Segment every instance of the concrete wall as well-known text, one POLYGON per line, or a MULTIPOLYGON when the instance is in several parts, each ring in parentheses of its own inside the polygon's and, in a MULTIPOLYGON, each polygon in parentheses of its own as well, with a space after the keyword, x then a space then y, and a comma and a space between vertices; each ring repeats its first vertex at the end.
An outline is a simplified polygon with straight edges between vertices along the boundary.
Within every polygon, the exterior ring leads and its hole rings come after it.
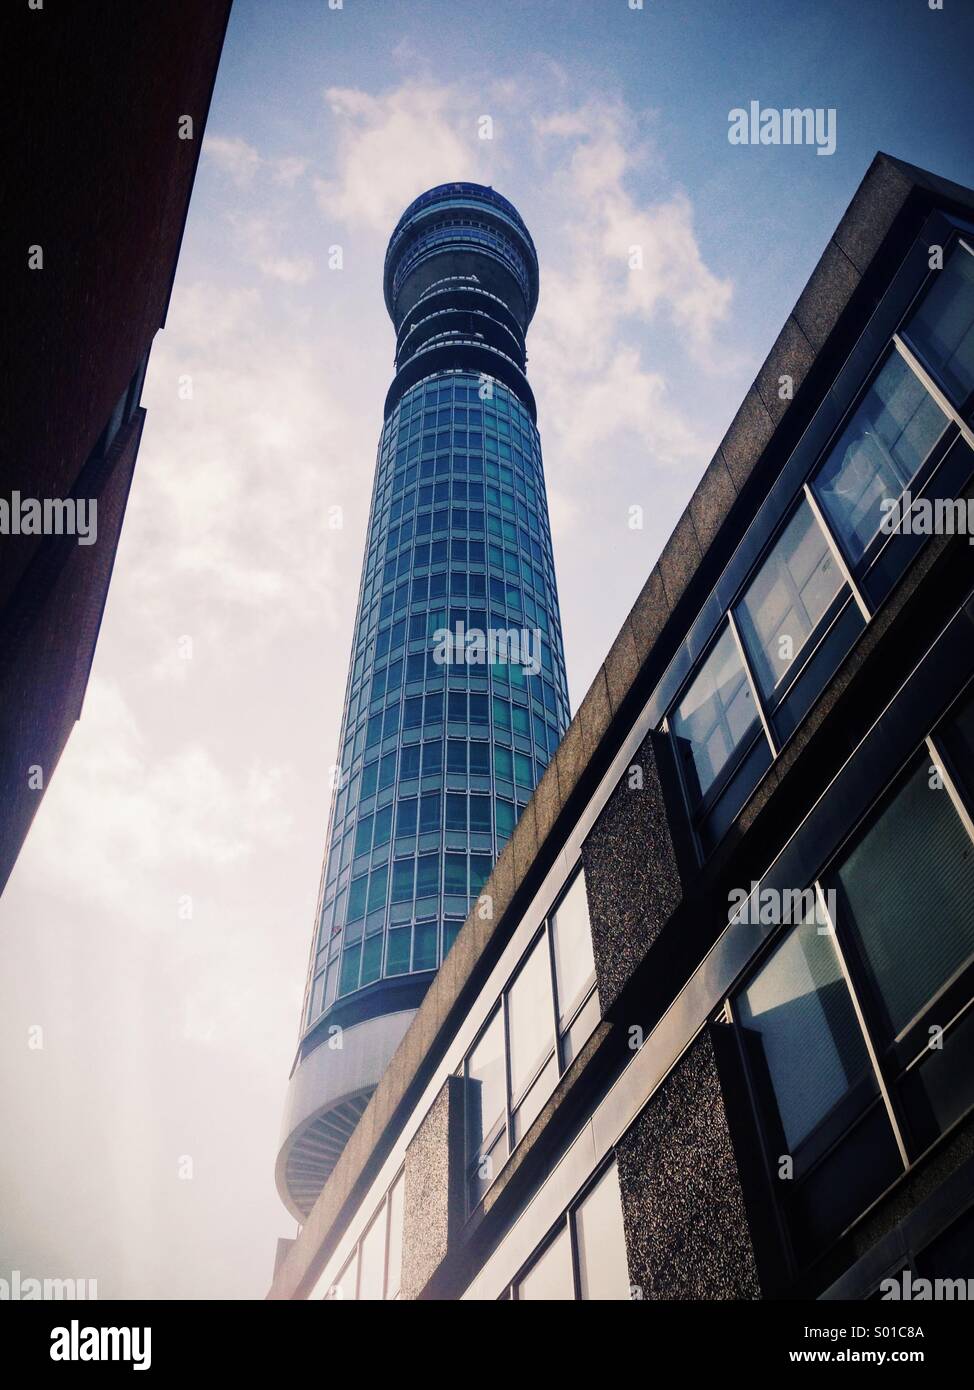
POLYGON ((705 1032, 694 1042, 620 1142, 617 1155, 631 1283, 641 1289, 644 1300, 699 1300, 760 1298, 757 1269, 710 1038, 705 1032))

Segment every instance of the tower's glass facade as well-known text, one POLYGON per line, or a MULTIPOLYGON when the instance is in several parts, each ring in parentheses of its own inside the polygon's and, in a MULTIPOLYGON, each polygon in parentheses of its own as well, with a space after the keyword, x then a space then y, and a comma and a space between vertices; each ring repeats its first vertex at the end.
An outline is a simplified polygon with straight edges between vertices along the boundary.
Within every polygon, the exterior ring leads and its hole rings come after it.
POLYGON ((463 183, 430 190, 410 206, 392 236, 386 263, 386 297, 398 333, 397 376, 389 393, 379 449, 341 736, 341 782, 333 800, 317 930, 304 1022, 309 1027, 340 1000, 385 978, 436 970, 568 725, 567 691, 541 452, 532 393, 524 376, 524 335, 537 296, 537 259, 529 234, 515 209, 491 190, 463 183), (467 640, 454 640, 459 624, 467 640))
POLYGON ((449 948, 569 722, 561 628, 535 404, 525 373, 525 336, 538 296, 538 261, 530 234, 514 207, 489 188, 466 183, 441 186, 422 195, 406 210, 391 238, 385 264, 385 299, 397 333, 396 376, 386 398, 340 738, 341 778, 333 799, 302 1024, 298 1070, 331 1034, 332 1024, 359 1028, 342 1058, 319 1059, 292 1083, 301 1120, 285 1147, 282 1190, 295 1207, 306 1210, 379 1077, 361 1058, 372 1047, 389 1052, 395 1033, 373 1044, 382 1017, 409 1018, 449 948))

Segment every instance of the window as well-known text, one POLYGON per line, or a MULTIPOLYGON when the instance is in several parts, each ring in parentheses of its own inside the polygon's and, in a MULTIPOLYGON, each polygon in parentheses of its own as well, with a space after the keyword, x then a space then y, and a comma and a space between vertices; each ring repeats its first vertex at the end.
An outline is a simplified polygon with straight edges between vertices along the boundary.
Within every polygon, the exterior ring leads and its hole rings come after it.
POLYGON ((417 898, 433 895, 438 892, 439 884, 439 856, 434 854, 420 856, 417 862, 417 873, 416 890, 417 898))
POLYGON ((544 1250, 517 1285, 517 1300, 522 1301, 558 1301, 573 1300, 575 1296, 570 1238, 567 1228, 563 1228, 544 1250))
POLYGON ((440 794, 435 792, 425 794, 420 801, 420 810, 419 829, 421 834, 426 833, 438 832, 440 828, 441 812, 440 794))
POLYGON ((821 875, 817 891, 828 909, 824 926, 809 918, 783 935, 730 1005, 764 1143, 771 1186, 789 1230, 793 1255, 799 1267, 820 1252, 974 1103, 974 896, 974 824, 971 819, 973 701, 969 696, 934 732, 821 875), (784 1156, 791 1159, 792 1172, 781 1172, 784 1156))
POLYGON ((513 1096, 518 1098, 536 1074, 542 1062, 554 1047, 553 1015, 550 1006, 551 987, 546 939, 542 936, 528 955, 508 993, 511 1087, 513 1096))
POLYGON ((737 610, 738 622, 759 684, 765 697, 772 697, 845 583, 828 543, 807 502, 803 500, 749 586, 737 610))
POLYGON ((465 1116, 467 1155, 473 1159, 468 1171, 468 1197, 470 1208, 475 1207, 507 1158, 505 1049, 502 1010, 498 1008, 465 1063, 465 1116))
POLYGON ((561 1061, 563 1068, 568 1066, 591 1035, 600 1018, 599 1000, 595 986, 595 971, 586 890, 583 875, 579 872, 558 905, 550 921, 550 929, 554 962, 556 1002, 559 1031, 561 1035, 561 1061))
POLYGON ((568 1211, 556 1231, 514 1285, 516 1300, 591 1301, 629 1300, 631 1296, 617 1166, 613 1160, 580 1201, 568 1211))
POLYGON ((961 406, 974 387, 974 252, 960 240, 947 258, 942 270, 935 273, 921 303, 907 325, 905 336, 918 350, 925 363, 939 379, 956 405, 961 406))
POLYGON ((800 1265, 818 1253, 903 1170, 898 1149, 832 936, 813 917, 792 929, 734 1003, 741 1047, 759 1110, 771 1184, 790 1230, 792 1247, 800 1265))
POLYGON ((903 1030, 974 952, 974 846, 950 796, 925 756, 896 795, 827 880, 838 889, 840 918, 854 934, 873 995, 882 1010, 890 1038, 903 1030))
POLYGON ((818 471, 813 486, 828 519, 838 534, 851 561, 858 561, 877 532, 883 516, 882 501, 900 496, 945 429, 948 419, 901 356, 891 352, 818 471))
POLYGON ((771 762, 771 749, 762 731, 755 698, 729 623, 669 717, 688 800, 704 850, 712 848, 771 762))
POLYGON ((360 1252, 358 1301, 381 1300, 384 1294, 385 1272, 385 1242, 387 1213, 384 1205, 369 1228, 361 1243, 360 1252))
POLYGON ((589 1301, 627 1300, 631 1297, 621 1200, 617 1167, 613 1162, 575 1210, 574 1219, 579 1280, 578 1298, 589 1301))
MULTIPOLYGON (((468 1198, 474 1207, 508 1155, 539 1114, 565 1068, 595 1028, 600 1017, 592 957, 583 874, 580 870, 518 965, 488 1029, 467 1060, 465 1074, 469 1080, 473 1064, 479 1076, 483 1071, 483 1048, 494 1058, 500 1048, 489 1124, 482 1113, 475 1093, 468 1092, 467 1148, 468 1198), (556 1028, 556 988, 572 996, 561 1013, 562 1023, 556 1028), (501 1124, 502 1145, 492 1127, 501 1124), (490 1157, 491 1161, 484 1169, 483 1159, 490 1157)), ((476 879, 490 869, 489 856, 472 856, 471 871, 476 879)))
POLYGON ((384 864, 372 870, 369 882, 367 909, 369 913, 385 906, 387 881, 388 877, 388 865, 384 864))
POLYGON ((388 1201, 389 1211, 388 1252, 385 1297, 389 1300, 397 1298, 400 1289, 402 1258, 403 1214, 404 1192, 404 1174, 400 1175, 391 1188, 388 1201))
POLYGON ((793 1154, 844 1098, 854 1083, 865 1078, 869 1069, 868 1054, 830 935, 821 931, 814 917, 793 929, 737 999, 737 1017, 746 1036, 752 1063, 765 1081, 769 1100, 773 1098, 786 1152, 793 1154))
POLYGON ((396 861, 393 867, 392 893, 391 898, 392 903, 412 901, 413 893, 414 863, 412 859, 396 861))
POLYGON ((398 1297, 401 1281, 404 1177, 401 1172, 390 1188, 377 1212, 336 1280, 323 1294, 324 1300, 365 1301, 393 1300, 398 1297))
POLYGON ((416 834, 418 800, 414 797, 399 801, 397 806, 396 829, 397 836, 410 836, 416 834))
POLYGON ((461 896, 467 896, 467 860, 465 854, 448 853, 444 857, 444 889, 446 893, 461 896))

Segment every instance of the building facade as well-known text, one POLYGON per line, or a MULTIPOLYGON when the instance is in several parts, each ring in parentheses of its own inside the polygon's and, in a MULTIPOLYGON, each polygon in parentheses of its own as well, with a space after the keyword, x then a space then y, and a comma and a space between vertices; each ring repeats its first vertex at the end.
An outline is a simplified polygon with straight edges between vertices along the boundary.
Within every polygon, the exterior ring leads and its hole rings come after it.
POLYGON ((530 234, 515 207, 489 188, 461 182, 431 189, 408 206, 391 236, 384 269, 385 301, 396 331, 395 376, 385 401, 340 738, 340 774, 333 797, 297 1058, 291 1080, 276 1179, 283 1199, 299 1220, 305 1218, 569 724, 567 691, 536 406, 525 372, 525 336, 538 298, 538 260, 530 234))
POLYGON ((164 323, 230 6, 229 0, 146 0, 135 7, 120 0, 103 0, 95 6, 8 7, 2 19, 4 45, 21 88, 12 92, 3 176, 11 252, 4 260, 4 330, 0 337, 0 516, 0 892, 4 886, 83 703, 145 417, 139 401, 153 337, 164 323), (45 529, 19 524, 24 505, 36 504, 58 519, 45 529), (88 537, 83 545, 68 528, 81 508, 88 537))
POLYGON ((494 918, 470 915, 299 1237, 281 1254, 271 1298, 616 1299, 879 1298, 908 1278, 971 1278, 974 1246, 974 555, 974 193, 880 154, 873 162, 689 503, 486 885, 494 918))

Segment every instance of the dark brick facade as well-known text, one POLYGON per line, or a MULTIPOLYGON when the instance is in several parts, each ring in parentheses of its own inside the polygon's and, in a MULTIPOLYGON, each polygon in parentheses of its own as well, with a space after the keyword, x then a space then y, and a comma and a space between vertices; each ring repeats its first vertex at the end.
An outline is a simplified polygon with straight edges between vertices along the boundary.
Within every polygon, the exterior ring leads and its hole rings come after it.
POLYGON ((43 766, 45 788, 81 707, 141 434, 142 414, 137 409, 142 367, 165 316, 231 0, 93 0, 84 6, 50 3, 39 9, 9 7, 2 21, 4 46, 23 82, 21 91, 8 94, 7 142, 0 172, 0 200, 11 213, 3 265, 4 326, 0 336, 0 437, 0 498, 98 498, 98 541, 83 548, 73 538, 0 535, 0 799, 0 891, 7 879, 42 794, 27 787, 26 767, 43 766), (128 391, 117 436, 105 446, 106 427, 128 391))

